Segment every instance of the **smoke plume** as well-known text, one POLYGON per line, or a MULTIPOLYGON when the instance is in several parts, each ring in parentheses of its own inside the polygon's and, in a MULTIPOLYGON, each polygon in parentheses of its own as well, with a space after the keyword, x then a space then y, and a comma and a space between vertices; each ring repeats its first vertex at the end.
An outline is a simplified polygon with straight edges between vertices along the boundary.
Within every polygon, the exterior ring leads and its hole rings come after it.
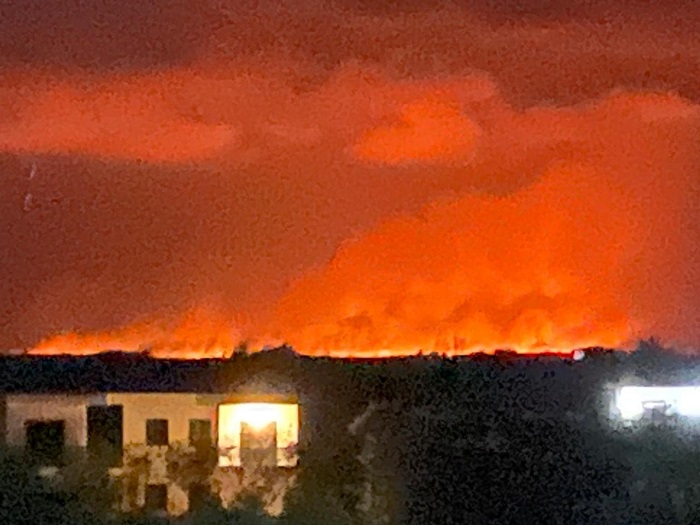
MULTIPOLYGON (((74 52, 21 57, 0 38, 0 48, 9 50, 0 66, 0 147, 2 154, 0 254, 4 278, 0 285, 0 346, 32 348, 37 353, 92 352, 121 348, 183 357, 226 354, 243 340, 256 347, 287 342, 302 352, 341 355, 386 355, 431 351, 461 353, 508 348, 524 351, 561 350, 592 345, 621 346, 650 335, 680 347, 700 347, 699 231, 700 101, 695 63, 700 49, 692 35, 700 17, 677 15, 663 27, 639 12, 608 12, 601 3, 590 8, 607 21, 577 12, 548 16, 534 11, 526 15, 477 5, 427 10, 328 2, 323 7, 283 1, 271 7, 244 5, 234 14, 225 2, 209 2, 201 14, 190 48, 172 38, 144 64, 125 68, 109 38, 93 34, 94 46, 67 39, 74 52)), ((188 17, 176 10, 171 23, 186 32, 188 17)), ((144 29, 131 35, 147 48, 150 33, 144 29)), ((154 21, 153 35, 165 35, 154 21)))

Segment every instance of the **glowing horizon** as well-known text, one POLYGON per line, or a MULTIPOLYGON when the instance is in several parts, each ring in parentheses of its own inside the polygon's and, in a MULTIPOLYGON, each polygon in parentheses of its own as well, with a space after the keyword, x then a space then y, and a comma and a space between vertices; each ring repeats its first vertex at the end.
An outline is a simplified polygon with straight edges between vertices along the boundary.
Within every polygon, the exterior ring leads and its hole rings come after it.
POLYGON ((77 31, 71 21, 86 15, 70 2, 36 6, 37 17, 22 9, 7 11, 13 20, 0 65, 0 223, 0 262, 0 348, 29 348, 29 353, 78 354, 124 349, 171 357, 224 356, 246 339, 254 349, 284 341, 304 354, 367 357, 406 356, 420 352, 456 355, 510 349, 524 354, 594 346, 617 348, 653 335, 678 348, 700 348, 700 268, 697 241, 700 236, 700 76, 696 20, 681 9, 644 21, 649 6, 592 7, 589 14, 544 8, 531 17, 496 3, 405 8, 395 3, 370 14, 352 2, 327 9, 309 1, 290 0, 278 9, 259 2, 243 3, 233 17, 225 2, 179 10, 163 25, 160 8, 132 9, 128 32, 97 4, 94 14, 108 26, 77 31), (46 35, 54 35, 67 46, 46 46, 46 35))

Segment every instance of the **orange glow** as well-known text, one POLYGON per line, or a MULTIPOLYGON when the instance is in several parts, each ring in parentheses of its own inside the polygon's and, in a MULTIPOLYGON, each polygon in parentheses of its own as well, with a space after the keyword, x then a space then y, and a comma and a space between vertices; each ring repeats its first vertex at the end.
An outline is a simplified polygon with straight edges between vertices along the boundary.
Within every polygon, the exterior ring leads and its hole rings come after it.
POLYGON ((0 149, 14 153, 91 155, 108 159, 149 161, 155 163, 179 163, 205 160, 215 156, 236 143, 237 137, 236 131, 231 125, 219 122, 208 122, 178 110, 173 103, 173 89, 189 76, 188 72, 172 71, 143 77, 117 76, 80 84, 68 81, 53 81, 42 87, 43 82, 37 82, 37 87, 24 87, 21 91, 23 95, 11 103, 19 109, 15 120, 0 126, 0 149))
POLYGON ((165 323, 147 322, 103 332, 61 334, 45 339, 29 352, 40 355, 63 355, 67 354, 88 355, 111 351, 147 352, 154 357, 187 359, 224 357, 229 356, 241 341, 241 316, 237 317, 238 323, 223 318, 216 313, 205 309, 195 309, 174 322, 165 323))
POLYGON ((242 423, 250 424, 257 431, 274 422, 276 427, 277 459, 278 466, 296 466, 298 459, 296 453, 289 455, 287 451, 298 444, 299 438, 299 408, 297 404, 287 403, 225 403, 218 406, 218 445, 220 450, 219 465, 224 466, 240 466, 241 428, 242 423))
MULTIPOLYGON (((692 196, 698 185, 687 155, 698 161, 695 138, 668 134, 700 127, 699 108, 670 95, 615 94, 597 104, 573 110, 537 110, 512 116, 509 124, 526 133, 521 140, 542 139, 544 129, 569 141, 571 152, 554 156, 534 182, 509 196, 467 195, 427 206, 418 217, 391 218, 370 232, 344 244, 327 267, 301 278, 279 304, 269 330, 284 336, 292 345, 309 353, 352 354, 362 349, 378 355, 415 353, 418 349, 456 354, 503 348, 526 352, 557 352, 588 346, 628 347, 635 338, 657 334, 674 345, 698 344, 698 319, 692 312, 696 283, 682 277, 682 253, 694 260, 694 246, 683 226, 696 211, 692 196)), ((415 144, 400 135, 396 142, 378 141, 393 163, 400 145, 410 158, 415 144)))
MULTIPOLYGON (((299 352, 315 355, 377 357, 433 352, 455 355, 478 351, 563 352, 586 346, 627 347, 634 339, 656 336, 673 345, 700 346, 697 300, 700 296, 697 252, 700 107, 675 95, 619 92, 578 106, 514 108, 480 76, 440 82, 402 81, 350 69, 341 71, 317 89, 298 94, 283 80, 260 76, 170 73, 166 80, 155 75, 138 80, 105 81, 89 93, 60 85, 37 97, 16 128, 0 130, 0 145, 7 150, 80 152, 131 159, 190 162, 227 149, 231 165, 272 166, 301 188, 295 198, 328 188, 327 177, 358 179, 356 195, 334 197, 343 209, 317 212, 308 201, 294 211, 294 242, 269 235, 265 221, 240 235, 266 255, 248 254, 249 264, 211 274, 210 291, 246 275, 250 287, 265 286, 261 266, 274 276, 297 251, 338 242, 329 232, 339 223, 355 235, 341 243, 332 259, 321 265, 313 257, 294 259, 301 275, 253 322, 242 323, 238 311, 248 304, 187 312, 177 321, 141 323, 103 332, 56 335, 38 343, 32 353, 93 353, 113 349, 136 351, 150 348, 155 356, 192 357, 228 355, 241 340, 252 340, 254 348, 288 341, 299 352), (172 108, 178 99, 164 87, 179 86, 178 96, 197 103, 202 116, 186 118, 172 108), (383 202, 406 199, 375 217, 366 199, 383 202), (265 250, 281 241, 289 244, 275 263, 265 250), (45 119, 65 118, 66 126, 60 133, 45 127, 45 119), (419 182, 409 167, 441 189, 419 182), (365 217, 344 222, 343 213, 365 217), (234 130, 244 132, 244 141, 234 140, 234 130), (380 179, 385 185, 375 190, 373 184, 380 179)), ((245 212, 259 217, 275 211, 276 202, 259 202, 245 212)), ((210 278, 205 263, 197 261, 195 272, 210 278)), ((208 240, 217 247, 224 240, 224 233, 208 240)))
POLYGON ((458 164, 467 162, 473 157, 479 132, 478 126, 467 118, 456 104, 448 105, 436 100, 425 100, 408 105, 402 109, 398 124, 378 128, 368 132, 356 146, 355 151, 359 157, 370 161, 396 165, 408 164, 414 162, 454 163, 458 164))

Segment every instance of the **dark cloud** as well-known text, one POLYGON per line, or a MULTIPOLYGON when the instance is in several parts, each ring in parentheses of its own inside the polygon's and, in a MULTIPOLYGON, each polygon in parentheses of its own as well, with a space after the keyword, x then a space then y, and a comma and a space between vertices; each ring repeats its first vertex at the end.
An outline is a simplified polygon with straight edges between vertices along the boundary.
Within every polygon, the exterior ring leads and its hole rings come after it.
POLYGON ((93 70, 109 68, 133 69, 166 67, 191 60, 208 39, 217 14, 208 1, 189 2, 185 0, 145 0, 134 2, 125 2, 117 0, 4 0, 0 5, 0 64, 7 66, 27 66, 65 68, 76 67, 93 70))

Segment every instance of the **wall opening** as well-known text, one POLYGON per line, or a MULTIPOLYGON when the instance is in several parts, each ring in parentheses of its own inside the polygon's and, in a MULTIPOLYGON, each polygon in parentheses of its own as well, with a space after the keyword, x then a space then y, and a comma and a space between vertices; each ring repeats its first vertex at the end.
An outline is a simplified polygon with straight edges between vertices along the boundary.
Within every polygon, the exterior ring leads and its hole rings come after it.
POLYGON ((196 448, 201 449, 209 448, 212 444, 212 425, 210 419, 191 419, 189 422, 189 441, 190 445, 196 448))
POLYGON ((281 467, 292 467, 297 465, 298 460, 296 449, 299 439, 299 406, 295 403, 225 403, 218 406, 218 435, 219 465, 223 467, 239 467, 253 463, 281 467))
POLYGON ((145 495, 145 501, 144 510, 149 513, 167 512, 167 504, 168 500, 167 485, 163 484, 152 484, 146 486, 145 495))
POLYGON ((273 467, 277 465, 277 424, 273 421, 264 426, 256 425, 246 422, 241 422, 240 447, 240 462, 242 467, 253 466, 273 467))
POLYGON ((34 420, 30 420, 25 423, 26 441, 26 451, 29 455, 31 460, 43 465, 50 466, 60 466, 63 462, 63 458, 65 446, 65 422, 62 420, 42 421, 34 420))
POLYGON ((188 506, 190 512, 196 512, 208 507, 214 506, 214 498, 208 485, 204 483, 194 483, 189 486, 188 495, 188 506))
POLYGON ((123 455, 123 407, 119 404, 109 406, 87 406, 87 450, 92 457, 99 458, 108 462, 109 466, 116 466, 121 463, 123 455))
POLYGON ((621 387, 616 390, 614 407, 618 415, 623 421, 652 422, 657 423, 661 422, 670 423, 674 422, 677 418, 700 419, 700 387, 694 386, 639 386, 629 385, 621 387))
POLYGON ((165 446, 169 445, 169 438, 168 419, 148 419, 146 422, 147 446, 165 446))

